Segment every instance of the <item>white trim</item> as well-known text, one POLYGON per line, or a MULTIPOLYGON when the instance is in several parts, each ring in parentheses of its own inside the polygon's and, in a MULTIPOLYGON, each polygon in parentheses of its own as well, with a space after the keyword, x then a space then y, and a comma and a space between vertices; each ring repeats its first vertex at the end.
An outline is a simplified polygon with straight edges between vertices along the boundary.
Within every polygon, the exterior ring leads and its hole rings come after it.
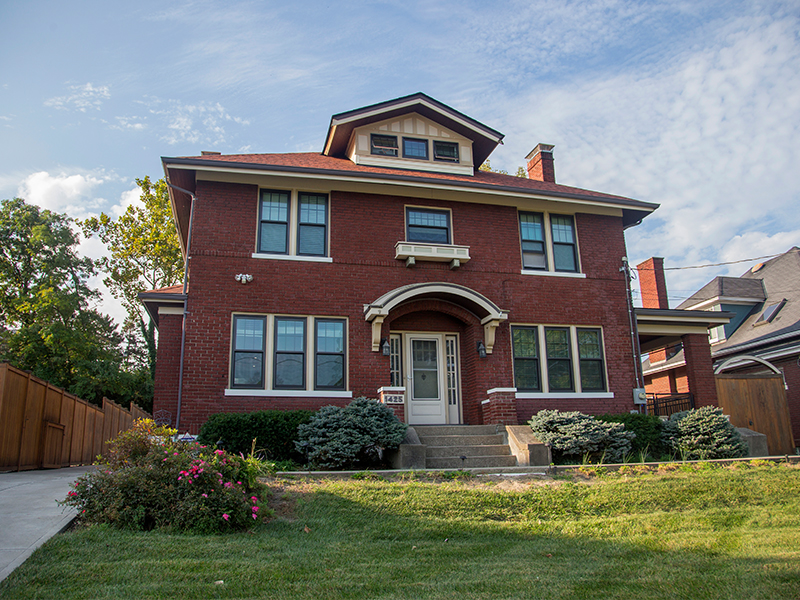
POLYGON ((614 392, 601 392, 593 393, 589 392, 581 393, 572 392, 560 393, 519 392, 514 396, 518 399, 585 399, 598 398, 607 399, 614 398, 614 392))
POLYGON ((258 259, 281 260, 305 262, 333 263, 333 257, 304 256, 294 255, 283 255, 260 253, 253 253, 250 257, 258 259))
POLYGON ((584 279, 587 277, 585 273, 578 273, 560 272, 550 271, 528 270, 524 269, 520 272, 523 275, 552 276, 553 277, 578 278, 584 279))
POLYGON ((383 386, 376 391, 379 393, 404 393, 407 389, 403 386, 383 386))
POLYGON ((486 391, 487 394, 500 393, 516 393, 518 388, 514 387, 503 388, 497 387, 499 388, 493 388, 486 391))
POLYGON ((432 162, 418 159, 386 157, 381 158, 371 155, 362 155, 354 154, 351 159, 354 164, 377 167, 405 169, 407 170, 440 173, 447 173, 466 176, 474 176, 474 169, 472 165, 466 165, 441 161, 432 162))
POLYGON ((686 307, 685 310, 705 310, 704 307, 725 304, 744 305, 748 305, 752 306, 765 301, 753 298, 736 297, 716 296, 699 303, 686 307))
POLYGON ((183 306, 178 307, 168 306, 158 306, 158 314, 181 315, 185 312, 183 306))
POLYGON ((645 376, 671 370, 677 368, 686 366, 686 360, 667 364, 666 360, 660 362, 648 369, 643 372, 645 376))
POLYGON ((486 399, 481 402, 481 404, 486 404, 491 402, 491 400, 490 399, 486 399))
POLYGON ((334 187, 328 182, 336 181, 419 188, 426 190, 435 190, 450 191, 462 194, 466 192, 514 198, 522 198, 600 207, 604 207, 622 210, 626 209, 652 213, 654 208, 614 203, 608 200, 594 200, 580 199, 569 196, 559 197, 549 196, 545 193, 520 189, 514 192, 510 192, 505 190, 478 188, 467 186, 455 186, 443 184, 436 184, 430 181, 418 182, 414 181, 344 176, 328 174, 319 174, 303 172, 271 171, 267 169, 252 169, 220 167, 201 165, 192 165, 164 163, 164 167, 168 169, 185 170, 192 170, 200 172, 213 172, 259 176, 266 176, 308 179, 325 181, 328 188, 334 187))
POLYGON ((223 391, 225 396, 234 396, 241 397, 245 396, 256 397, 299 397, 306 398, 310 397, 315 398, 353 398, 353 391, 340 391, 342 392, 319 390, 320 391, 297 390, 274 390, 252 389, 231 389, 227 388, 223 391))

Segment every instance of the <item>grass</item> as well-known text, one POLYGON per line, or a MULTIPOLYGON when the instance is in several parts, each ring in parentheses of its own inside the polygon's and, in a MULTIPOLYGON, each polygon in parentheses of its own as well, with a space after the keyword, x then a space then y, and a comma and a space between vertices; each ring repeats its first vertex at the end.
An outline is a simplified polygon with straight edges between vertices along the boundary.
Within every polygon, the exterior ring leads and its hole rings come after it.
POLYGON ((797 600, 800 595, 800 468, 784 465, 739 466, 735 468, 686 468, 656 473, 641 469, 622 474, 576 475, 576 479, 540 482, 414 476, 388 481, 370 478, 312 482, 294 480, 273 481, 272 505, 279 517, 244 534, 221 536, 172 535, 164 532, 132 533, 102 527, 80 528, 50 540, 0 586, 1 598, 454 598, 643 599, 657 598, 797 600))

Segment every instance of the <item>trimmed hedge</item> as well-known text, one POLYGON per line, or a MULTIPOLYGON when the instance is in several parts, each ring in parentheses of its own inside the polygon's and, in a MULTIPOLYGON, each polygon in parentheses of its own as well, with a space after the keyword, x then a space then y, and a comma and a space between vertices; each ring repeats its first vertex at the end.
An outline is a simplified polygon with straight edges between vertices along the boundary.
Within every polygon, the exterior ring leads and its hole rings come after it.
POLYGON ((571 412, 562 412, 555 410, 543 410, 532 417, 529 423, 534 434, 539 440, 550 445, 556 462, 587 459, 593 461, 616 463, 622 462, 631 449, 631 440, 635 437, 632 432, 626 431, 623 424, 603 422, 592 416, 575 411, 571 412))
POLYGON ((198 440, 202 444, 216 447, 217 442, 221 441, 220 447, 231 453, 247 455, 250 451, 253 439, 256 439, 256 450, 264 452, 265 458, 275 461, 292 460, 301 461, 305 458, 295 450, 295 443, 298 438, 298 426, 309 422, 315 413, 308 410, 281 411, 275 410, 266 410, 247 413, 218 413, 210 416, 207 422, 202 426, 198 440))
POLYGON ((664 424, 663 437, 664 443, 682 460, 699 460, 747 457, 748 447, 737 430, 724 415, 721 407, 705 406, 700 408, 673 414, 664 424))
POLYGON ((611 423, 623 423, 627 431, 632 431, 636 436, 632 441, 631 450, 638 460, 643 453, 654 458, 660 458, 663 454, 669 454, 670 450, 662 441, 663 423, 659 416, 636 413, 622 413, 620 414, 606 414, 595 417, 599 420, 611 423))

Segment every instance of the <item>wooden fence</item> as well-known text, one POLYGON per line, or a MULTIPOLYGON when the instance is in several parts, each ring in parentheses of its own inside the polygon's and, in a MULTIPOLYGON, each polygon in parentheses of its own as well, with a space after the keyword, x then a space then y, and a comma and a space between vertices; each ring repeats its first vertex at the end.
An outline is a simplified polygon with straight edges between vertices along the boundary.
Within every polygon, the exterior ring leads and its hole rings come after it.
POLYGON ((45 468, 58 468, 92 463, 96 456, 105 452, 105 442, 130 427, 135 419, 152 417, 133 403, 129 410, 105 398, 101 409, 6 363, 0 365, 0 471, 15 471, 45 468))
POLYGON ((794 454, 795 448, 784 382, 780 374, 718 374, 715 378, 719 405, 728 416, 734 426, 747 428, 767 435, 768 452, 773 455, 794 454))

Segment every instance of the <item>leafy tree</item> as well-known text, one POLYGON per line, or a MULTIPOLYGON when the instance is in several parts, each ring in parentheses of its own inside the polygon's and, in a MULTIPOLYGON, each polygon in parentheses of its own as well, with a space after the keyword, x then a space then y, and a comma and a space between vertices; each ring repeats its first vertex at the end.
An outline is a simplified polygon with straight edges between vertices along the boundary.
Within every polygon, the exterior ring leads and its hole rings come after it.
POLYGON ((152 377, 155 369, 156 347, 154 322, 147 316, 138 296, 141 291, 166 287, 180 283, 183 275, 183 261, 176 229, 173 222, 166 181, 162 179, 152 183, 149 177, 135 180, 141 191, 141 204, 130 205, 124 214, 114 220, 106 214, 84 220, 80 224, 86 236, 97 235, 106 246, 110 255, 98 260, 98 266, 109 275, 103 281, 114 296, 120 300, 128 313, 124 327, 126 331, 140 334, 146 347, 148 365, 152 377))
POLYGON ((120 347, 122 339, 111 319, 90 306, 100 294, 88 287, 87 280, 96 272, 93 260, 78 256, 76 250, 78 239, 67 216, 44 210, 17 198, 0 202, 0 347, 0 358, 85 399, 99 403, 104 395, 124 403, 134 400, 144 405, 153 394, 135 372, 122 371, 123 354, 120 347))
MULTIPOLYGON (((480 165, 479 170, 486 172, 493 172, 506 175, 510 174, 506 171, 501 169, 492 169, 491 164, 488 158, 484 163, 480 165)), ((515 174, 516 177, 524 178, 528 177, 525 167, 519 166, 515 174)))

